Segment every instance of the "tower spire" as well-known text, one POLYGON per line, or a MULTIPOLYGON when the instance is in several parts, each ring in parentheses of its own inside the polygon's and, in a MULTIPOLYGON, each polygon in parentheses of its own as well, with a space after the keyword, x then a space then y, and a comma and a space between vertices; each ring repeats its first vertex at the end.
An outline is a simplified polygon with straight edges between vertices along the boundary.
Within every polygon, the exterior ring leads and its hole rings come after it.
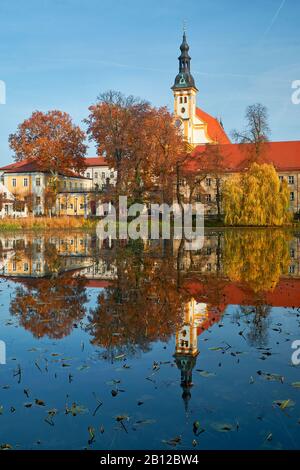
POLYGON ((174 85, 171 89, 192 88, 196 88, 193 76, 191 74, 190 70, 190 66, 191 58, 189 54, 189 46, 187 41, 186 30, 186 26, 184 21, 183 28, 183 38, 180 47, 181 54, 178 58, 179 62, 179 72, 175 79, 174 85))

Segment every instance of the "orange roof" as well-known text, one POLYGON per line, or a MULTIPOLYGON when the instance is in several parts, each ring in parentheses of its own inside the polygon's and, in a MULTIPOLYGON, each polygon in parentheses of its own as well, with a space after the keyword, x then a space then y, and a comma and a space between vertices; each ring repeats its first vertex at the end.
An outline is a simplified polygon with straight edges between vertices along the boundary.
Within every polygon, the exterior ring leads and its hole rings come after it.
MULTIPOLYGON (((225 283, 218 293, 218 300, 213 293, 211 297, 207 296, 207 285, 196 278, 185 281, 184 288, 199 302, 204 302, 212 305, 220 311, 224 311, 227 305, 245 305, 249 306, 253 305, 255 295, 251 290, 241 283, 237 282, 225 281, 225 283)), ((264 292, 264 300, 266 304, 275 307, 286 307, 288 308, 299 307, 300 303, 300 278, 281 278, 273 291, 264 292)))
POLYGON ((108 166, 108 164, 105 158, 106 157, 100 156, 102 157, 89 157, 85 159, 85 162, 87 167, 102 166, 108 166))
MULTIPOLYGON (((300 171, 300 141, 289 141, 285 142, 271 142, 264 144, 265 148, 262 155, 262 163, 272 163, 277 171, 300 171)), ((249 156, 251 148, 254 144, 226 144, 219 146, 223 157, 223 159, 221 163, 224 171, 233 172, 241 171, 249 166, 249 156)), ((193 152, 190 158, 186 162, 184 168, 189 172, 195 171, 199 168, 203 168, 203 155, 206 149, 206 145, 199 145, 193 152)), ((209 162, 205 159, 205 166, 209 169, 209 162)))
POLYGON ((196 114, 198 118, 207 124, 207 131, 209 136, 211 140, 216 141, 221 144, 230 144, 231 142, 222 126, 218 120, 218 119, 214 118, 210 115, 199 108, 196 108, 196 114))
MULTIPOLYGON (((14 173, 18 172, 22 173, 39 172, 48 173, 47 171, 45 172, 40 168, 38 162, 33 160, 24 160, 22 161, 13 163, 6 166, 0 168, 0 171, 4 171, 6 173, 14 173)), ((75 173, 70 170, 63 173, 59 173, 63 176, 67 176, 77 178, 91 179, 83 176, 79 174, 75 173)))

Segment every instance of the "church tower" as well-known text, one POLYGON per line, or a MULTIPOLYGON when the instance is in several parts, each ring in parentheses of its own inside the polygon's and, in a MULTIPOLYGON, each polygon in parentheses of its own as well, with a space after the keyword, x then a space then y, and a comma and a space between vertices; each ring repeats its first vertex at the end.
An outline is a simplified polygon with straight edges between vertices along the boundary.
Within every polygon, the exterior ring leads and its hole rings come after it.
POLYGON ((176 77, 172 88, 174 96, 174 111, 176 118, 176 125, 181 127, 184 136, 187 142, 193 144, 193 134, 192 130, 193 118, 196 112, 196 98, 197 90, 193 76, 191 74, 190 68, 191 58, 189 54, 189 46, 187 42, 186 34, 184 31, 182 43, 180 47, 181 53, 178 59, 179 61, 179 72, 176 77))
POLYGON ((223 127, 217 118, 213 117, 199 108, 197 108, 197 90, 194 79, 191 73, 191 58, 189 54, 189 46, 187 42, 186 34, 184 31, 182 43, 180 47, 181 54, 178 58, 179 62, 179 72, 176 77, 172 89, 174 97, 174 105, 175 123, 177 127, 181 128, 185 140, 193 147, 210 143, 230 144, 230 142, 223 127))

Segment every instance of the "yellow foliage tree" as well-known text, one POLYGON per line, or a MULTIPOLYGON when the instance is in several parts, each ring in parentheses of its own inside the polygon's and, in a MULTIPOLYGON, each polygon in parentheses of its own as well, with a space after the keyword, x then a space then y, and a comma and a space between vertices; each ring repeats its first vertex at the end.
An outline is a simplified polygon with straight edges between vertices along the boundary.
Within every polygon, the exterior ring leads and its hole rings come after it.
POLYGON ((223 190, 223 209, 225 216, 225 224, 230 225, 257 226, 281 226, 291 221, 291 214, 289 211, 289 193, 286 181, 280 182, 273 164, 261 164, 253 163, 247 171, 241 174, 232 176, 225 182, 223 190))

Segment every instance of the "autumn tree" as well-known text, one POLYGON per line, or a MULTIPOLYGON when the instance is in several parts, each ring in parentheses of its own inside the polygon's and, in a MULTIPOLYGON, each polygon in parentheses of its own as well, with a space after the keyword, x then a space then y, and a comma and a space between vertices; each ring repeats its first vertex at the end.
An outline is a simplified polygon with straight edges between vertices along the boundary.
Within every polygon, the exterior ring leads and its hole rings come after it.
POLYGON ((10 146, 14 153, 14 157, 16 161, 28 160, 36 162, 39 169, 48 173, 55 177, 59 174, 70 173, 71 169, 79 173, 85 169, 85 161, 84 157, 86 152, 85 137, 85 133, 76 125, 72 121, 71 117, 66 113, 57 110, 45 112, 35 111, 31 116, 18 126, 16 133, 10 135, 9 140, 10 146))
POLYGON ((161 195, 160 202, 165 203, 170 203, 173 201, 174 191, 173 181, 177 170, 180 166, 183 157, 187 156, 187 146, 183 138, 181 130, 174 125, 174 117, 168 111, 166 107, 160 108, 152 108, 148 122, 148 126, 147 139, 145 143, 148 155, 149 163, 152 168, 152 180, 150 184, 157 184, 161 195))
POLYGON ((263 162, 265 161, 265 156, 268 150, 268 145, 270 130, 268 123, 268 112, 266 107, 259 103, 248 106, 245 113, 246 125, 244 131, 239 131, 235 130, 232 132, 232 136, 235 142, 242 144, 249 144, 242 147, 246 154, 244 163, 263 162))
POLYGON ((33 214, 34 214, 34 210, 36 201, 34 193, 30 191, 29 191, 24 194, 24 203, 27 209, 28 213, 33 214))
POLYGON ((48 213, 48 214, 51 218, 52 212, 52 210, 55 205, 56 201, 56 194, 57 196, 56 188, 49 185, 46 189, 45 187, 44 196, 44 204, 45 208, 48 213))
POLYGON ((85 121, 87 125, 87 131, 90 140, 94 140, 96 144, 99 155, 105 155, 108 165, 117 172, 116 183, 114 190, 116 202, 120 194, 126 194, 128 172, 124 171, 129 160, 133 158, 133 150, 136 145, 136 139, 139 139, 139 132, 141 129, 141 121, 144 114, 149 108, 149 103, 132 96, 125 96, 121 93, 116 91, 108 91, 99 96, 96 103, 89 108, 90 113, 88 117, 85 121))
POLYGON ((286 181, 280 182, 273 164, 261 164, 253 163, 247 171, 230 177, 225 181, 223 189, 223 209, 225 216, 225 224, 230 225, 259 226, 281 226, 286 223, 290 222, 291 216, 289 210, 289 193, 286 181))
POLYGON ((150 196, 155 198, 155 188, 159 192, 161 201, 169 200, 173 188, 170 181, 174 174, 175 168, 175 162, 181 152, 183 141, 180 131, 175 127, 172 115, 164 108, 156 109, 146 102, 132 96, 127 97, 116 91, 109 91, 99 96, 97 103, 89 108, 90 114, 86 121, 89 138, 96 142, 99 155, 105 155, 109 166, 117 171, 117 178, 115 187, 113 188, 115 205, 120 195, 126 195, 136 202, 145 202, 150 196))

